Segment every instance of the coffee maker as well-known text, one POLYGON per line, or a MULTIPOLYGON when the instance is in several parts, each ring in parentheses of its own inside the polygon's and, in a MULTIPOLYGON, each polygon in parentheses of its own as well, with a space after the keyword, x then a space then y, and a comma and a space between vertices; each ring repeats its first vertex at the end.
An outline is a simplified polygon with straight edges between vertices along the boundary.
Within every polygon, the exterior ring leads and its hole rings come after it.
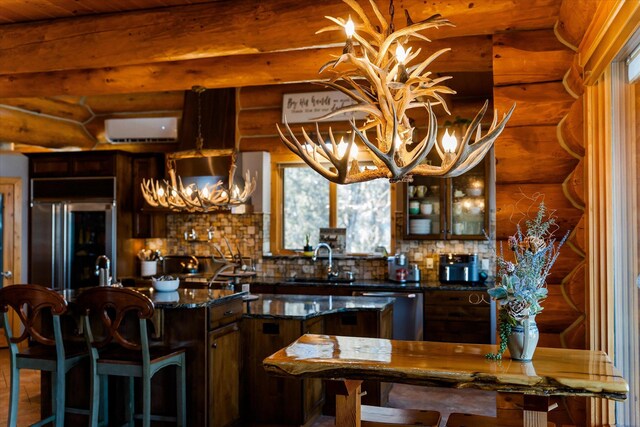
POLYGON ((420 270, 416 264, 409 264, 407 255, 404 253, 399 253, 392 257, 388 257, 388 274, 389 280, 402 283, 407 282, 416 282, 420 281, 420 270))
POLYGON ((439 276, 440 282, 444 284, 472 284, 480 282, 480 278, 478 264, 478 254, 451 254, 446 254, 440 255, 439 276))

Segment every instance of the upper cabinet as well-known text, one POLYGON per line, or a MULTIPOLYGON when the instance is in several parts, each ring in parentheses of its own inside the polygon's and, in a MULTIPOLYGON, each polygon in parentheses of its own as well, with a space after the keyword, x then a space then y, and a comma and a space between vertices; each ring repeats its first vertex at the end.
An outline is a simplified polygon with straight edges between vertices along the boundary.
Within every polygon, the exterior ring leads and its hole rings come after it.
POLYGON ((489 217, 492 189, 494 185, 491 172, 494 159, 491 149, 485 159, 474 168, 466 173, 458 177, 445 179, 434 177, 414 176, 413 182, 404 184, 404 239, 455 240, 485 240, 485 232, 489 234, 489 217))

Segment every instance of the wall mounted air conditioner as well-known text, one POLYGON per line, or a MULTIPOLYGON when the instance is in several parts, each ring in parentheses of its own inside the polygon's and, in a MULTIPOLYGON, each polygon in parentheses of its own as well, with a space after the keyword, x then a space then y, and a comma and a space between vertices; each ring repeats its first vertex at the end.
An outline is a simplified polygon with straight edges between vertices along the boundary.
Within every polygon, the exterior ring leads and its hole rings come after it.
POLYGON ((105 135, 108 142, 113 143, 154 142, 176 142, 178 139, 178 121, 177 117, 162 117, 158 118, 129 118, 105 119, 105 135))

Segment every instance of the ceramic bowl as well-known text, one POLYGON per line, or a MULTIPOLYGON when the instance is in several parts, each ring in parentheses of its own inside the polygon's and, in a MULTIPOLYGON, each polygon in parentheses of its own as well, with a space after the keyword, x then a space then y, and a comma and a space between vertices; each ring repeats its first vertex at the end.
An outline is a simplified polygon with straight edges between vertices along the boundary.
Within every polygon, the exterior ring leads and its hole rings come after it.
POLYGON ((167 291, 163 292, 159 291, 155 294, 155 302, 169 303, 170 302, 178 302, 180 298, 178 292, 176 291, 170 291, 172 292, 167 291))
POLYGON ((154 277, 152 280, 152 286, 156 291, 161 292, 171 292, 177 290, 179 286, 179 279, 169 280, 156 280, 154 277))

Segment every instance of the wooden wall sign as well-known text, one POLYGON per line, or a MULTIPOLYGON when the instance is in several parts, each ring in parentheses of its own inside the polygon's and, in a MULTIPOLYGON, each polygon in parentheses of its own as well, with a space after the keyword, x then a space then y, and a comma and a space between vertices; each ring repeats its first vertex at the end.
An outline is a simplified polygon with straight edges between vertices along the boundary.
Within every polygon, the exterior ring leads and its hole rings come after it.
MULTIPOLYGON (((337 91, 322 91, 320 92, 297 93, 291 94, 283 94, 282 115, 282 122, 293 123, 305 123, 317 121, 321 117, 343 107, 354 103, 354 101, 346 95, 337 91)), ((348 121, 352 119, 364 119, 367 115, 361 112, 357 112, 350 114, 341 114, 330 119, 330 121, 348 121)))

